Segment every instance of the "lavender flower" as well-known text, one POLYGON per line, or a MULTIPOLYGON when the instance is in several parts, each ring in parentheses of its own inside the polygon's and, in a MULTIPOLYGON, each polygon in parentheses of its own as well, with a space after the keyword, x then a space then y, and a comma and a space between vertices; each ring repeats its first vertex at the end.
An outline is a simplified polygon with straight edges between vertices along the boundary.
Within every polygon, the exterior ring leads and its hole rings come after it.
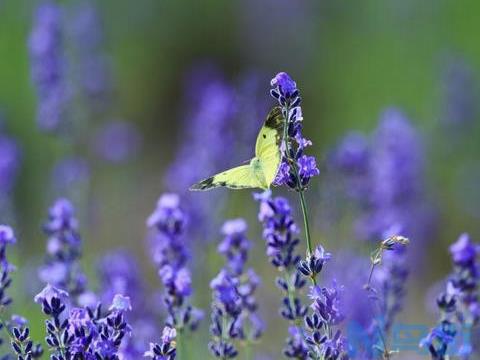
POLYGON ((306 283, 301 274, 297 269, 301 257, 295 252, 300 240, 295 236, 298 232, 298 228, 292 216, 292 212, 289 204, 286 199, 279 197, 272 198, 271 193, 267 191, 261 194, 256 194, 255 198, 260 204, 259 219, 263 226, 263 236, 267 245, 267 254, 272 265, 275 266, 280 273, 276 280, 277 286, 284 294, 280 311, 281 316, 291 323, 291 330, 284 353, 287 357, 299 359, 306 359, 308 354, 307 344, 304 341, 304 337, 299 335, 304 333, 299 325, 309 310, 302 304, 299 293, 306 283))
POLYGON ((330 284, 341 284, 341 291, 338 305, 341 310, 341 314, 345 318, 344 322, 345 336, 348 340, 350 358, 358 359, 374 359, 376 350, 374 346, 377 342, 377 336, 376 329, 372 327, 372 320, 377 316, 376 311, 377 307, 373 306, 372 300, 365 291, 365 276, 359 276, 359 274, 368 274, 371 264, 367 258, 358 254, 355 250, 339 250, 324 268, 322 275, 325 283, 330 284), (347 271, 345 271, 345 264, 348 264, 347 271))
POLYGON ((159 344, 155 343, 150 343, 150 351, 145 352, 144 356, 149 358, 153 360, 174 360, 176 357, 176 351, 175 344, 176 332, 175 328, 166 327, 163 329, 161 341, 163 341, 159 344))
MULTIPOLYGON (((27 320, 17 315, 12 315, 11 321, 0 321, 0 330, 5 327, 9 334, 11 339, 11 346, 19 360, 40 358, 43 352, 42 348, 39 344, 35 344, 30 339, 30 331, 27 325, 27 320)), ((16 268, 9 262, 6 255, 7 246, 12 245, 16 243, 16 238, 12 228, 5 225, 0 225, 0 306, 4 312, 13 301, 11 297, 7 293, 12 282, 11 274, 16 268)), ((7 354, 1 358, 6 360, 10 358, 7 354)), ((0 337, 0 345, 3 344, 3 339, 0 337)))
POLYGON ((74 336, 70 334, 68 330, 69 324, 68 319, 65 319, 67 305, 66 301, 68 297, 68 293, 62 290, 48 284, 40 293, 35 296, 35 302, 41 304, 43 313, 51 318, 46 321, 47 335, 45 339, 52 353, 52 359, 65 360, 70 358, 70 344, 74 341, 74 336))
POLYGON ((83 158, 74 156, 72 157, 63 157, 60 161, 56 162, 52 170, 51 175, 52 192, 61 196, 70 196, 74 199, 79 201, 84 198, 83 190, 89 185, 91 172, 88 162, 83 158))
POLYGON ((384 334, 389 334, 397 315, 401 312, 406 295, 406 288, 405 284, 408 278, 409 272, 405 257, 403 251, 394 250, 385 254, 382 263, 375 274, 374 281, 377 284, 376 287, 380 294, 377 301, 379 300, 382 318, 381 326, 384 334))
POLYGON ((369 293, 369 297, 372 302, 371 307, 374 313, 378 309, 376 316, 371 320, 371 324, 366 333, 368 337, 368 345, 365 350, 370 355, 376 352, 381 352, 381 356, 386 357, 392 356, 393 352, 388 349, 388 344, 387 340, 393 325, 396 316, 402 309, 404 299, 406 294, 405 285, 408 274, 408 268, 405 264, 405 247, 411 242, 408 238, 398 235, 392 229, 389 236, 372 252, 370 257, 371 265, 368 281, 364 287, 369 293))
POLYGON ((457 332, 453 319, 453 315, 456 309, 456 302, 454 297, 453 297, 444 293, 437 298, 437 305, 441 312, 441 320, 420 343, 421 347, 427 348, 430 353, 432 360, 443 360, 447 359, 447 353, 449 345, 453 342, 457 332))
MULTIPOLYGON (((388 109, 382 115, 373 143, 369 174, 370 180, 369 195, 365 202, 365 208, 364 217, 360 221, 359 231, 363 238, 371 239, 380 238, 385 239, 401 233, 414 240, 423 238, 426 234, 424 207, 420 204, 422 184, 421 174, 422 160, 422 153, 417 133, 402 113, 395 109, 388 109)), ((377 324, 384 336, 388 336, 397 315, 402 310, 406 293, 406 286, 409 270, 406 247, 399 246, 386 253, 383 264, 376 273, 375 280, 375 288, 379 291, 377 295, 381 304, 383 324, 377 324)), ((416 247, 419 252, 421 247, 416 247)))
MULTIPOLYGON (((340 329, 335 329, 345 317, 340 313, 339 292, 335 282, 332 287, 323 287, 316 285, 317 277, 326 263, 332 256, 320 246, 308 253, 306 259, 302 260, 294 252, 299 240, 295 238, 298 229, 294 222, 288 202, 282 198, 270 198, 270 192, 261 194, 257 194, 256 199, 260 201, 260 209, 259 218, 264 228, 263 235, 267 242, 267 253, 272 264, 284 273, 284 277, 277 277, 277 285, 285 294, 281 311, 282 316, 291 322, 290 334, 284 353, 287 357, 301 359, 348 359, 346 338, 342 335, 340 329), (311 279, 313 285, 310 293, 312 301, 311 309, 312 313, 308 314, 308 309, 302 305, 299 297, 299 292, 305 285, 306 281, 301 275, 311 279), (305 320, 305 330, 300 324, 305 320)), ((285 92, 294 90, 282 90, 285 92)))
POLYGON ((251 245, 246 236, 247 224, 243 219, 234 219, 225 222, 222 228, 224 238, 218 247, 218 251, 225 256, 226 262, 224 267, 210 285, 213 291, 212 316, 211 332, 214 338, 210 345, 210 349, 215 356, 222 359, 235 357, 238 352, 232 340, 238 339, 247 345, 262 336, 263 324, 256 313, 257 303, 254 294, 258 286, 259 280, 253 269, 246 269, 245 265, 248 258, 248 251, 251 245))
POLYGON ((20 150, 16 142, 11 138, 5 135, 0 134, 0 197, 4 197, 8 195, 12 190, 16 178, 18 174, 20 162, 20 150))
POLYGON ((346 177, 349 194, 359 203, 361 212, 356 228, 358 236, 362 239, 375 240, 387 237, 390 230, 395 228, 411 238, 427 238, 426 233, 430 228, 428 211, 423 204, 423 151, 418 133, 403 113, 395 108, 389 108, 381 114, 380 121, 376 131, 371 139, 367 139, 359 134, 349 134, 338 147, 333 157, 334 166, 346 177))
MULTIPOLYGON (((478 246, 471 243, 469 236, 466 234, 462 234, 456 243, 451 246, 450 250, 455 267, 454 273, 451 276, 447 285, 446 292, 441 293, 437 299, 437 306, 441 313, 440 321, 420 343, 420 346, 428 349, 433 360, 443 360, 447 359, 447 352, 451 343, 453 342, 459 329, 458 323, 463 330, 470 331, 472 326, 478 315, 475 311, 478 305, 474 304, 479 301, 475 291, 478 281, 476 278, 476 256, 478 253, 478 246), (468 305, 473 305, 474 314, 470 313, 468 305), (470 282, 471 285, 467 287, 460 285, 470 282), (466 307, 464 301, 466 298, 468 304, 466 307)), ((472 352, 471 344, 463 344, 458 353, 464 359, 468 359, 472 352)))
POLYGON ((327 261, 331 259, 331 254, 325 251, 322 246, 318 246, 312 254, 309 254, 305 260, 301 260, 299 264, 298 269, 303 275, 307 277, 314 278, 322 271, 323 267, 327 261))
POLYGON ((146 312, 146 308, 145 298, 148 296, 145 293, 145 285, 139 271, 139 265, 137 260, 126 250, 119 250, 108 253, 102 257, 98 265, 98 270, 100 281, 100 285, 101 293, 100 298, 103 303, 111 303, 115 295, 120 294, 125 296, 129 293, 134 310, 134 314, 140 316, 146 312))
POLYGON ((176 151, 176 155, 166 174, 165 183, 168 189, 177 193, 185 200, 186 211, 191 219, 197 226, 190 228, 189 238, 208 238, 207 234, 213 232, 217 225, 206 219, 206 215, 221 209, 224 198, 221 192, 214 194, 195 194, 195 201, 188 201, 192 195, 188 193, 187 189, 200 178, 208 176, 230 166, 236 155, 234 145, 235 137, 233 132, 237 110, 235 91, 214 66, 204 65, 194 69, 187 74, 185 85, 185 108, 189 109, 185 115, 186 122, 182 127, 185 131, 180 135, 182 140, 180 148, 176 151), (206 148, 205 144, 210 144, 206 148))
POLYGON ((43 350, 40 344, 35 344, 30 338, 30 330, 28 326, 24 325, 20 327, 13 327, 12 332, 11 346, 17 356, 17 360, 24 360, 35 359, 40 358, 43 354, 43 350))
POLYGON ((81 255, 81 240, 78 230, 78 224, 73 206, 68 199, 58 199, 52 206, 49 211, 49 217, 44 226, 44 232, 48 235, 47 250, 47 256, 45 264, 39 270, 39 276, 42 281, 50 284, 61 289, 65 289, 70 295, 73 301, 77 302, 82 294, 86 294, 86 277, 82 271, 79 262, 81 255))
POLYGON ((357 132, 353 132, 346 135, 339 144, 334 154, 333 158, 336 168, 348 173, 365 173, 368 169, 369 155, 370 151, 368 147, 368 141, 363 134, 357 132))
POLYGON ((131 310, 130 298, 119 294, 114 296, 111 306, 105 315, 102 311, 100 302, 93 311, 92 308, 70 307, 68 299, 68 293, 48 284, 35 298, 35 302, 41 304, 43 313, 51 318, 46 321, 47 336, 46 340, 51 352, 51 359, 64 360, 70 359, 105 360, 118 360, 121 346, 126 338, 130 335, 131 329, 126 319, 126 313, 131 310))
POLYGON ((337 171, 346 179, 345 190, 351 198, 362 200, 368 197, 369 185, 369 169, 371 156, 371 152, 369 148, 369 141, 362 133, 353 132, 346 135, 341 141, 334 151, 332 157, 331 162, 333 169, 337 171))
MULTIPOLYGON (((12 302, 12 298, 7 293, 12 282, 11 273, 16 268, 8 262, 6 250, 8 246, 16 243, 16 240, 13 229, 11 227, 4 225, 0 225, 0 306, 5 308, 9 306, 12 302)), ((0 323, 0 330, 4 327, 3 323, 0 323)), ((0 344, 2 343, 3 339, 0 338, 0 344)))
POLYGON ((141 145, 141 136, 138 130, 133 123, 122 121, 111 121, 101 127, 95 136, 95 141, 94 145, 97 155, 102 159, 108 162, 115 163, 124 163, 134 158, 139 152, 141 145))
POLYGON ((168 313, 167 326, 174 327, 179 333, 186 328, 194 330, 197 326, 200 319, 198 310, 194 309, 189 303, 189 298, 192 292, 191 285, 191 278, 190 273, 187 267, 187 261, 189 257, 183 238, 185 230, 186 220, 185 214, 180 207, 180 201, 178 195, 174 194, 164 194, 159 199, 155 210, 150 216, 147 221, 147 225, 151 228, 155 230, 153 242, 153 254, 155 263, 158 269, 158 273, 164 286, 164 293, 163 297, 168 313))
POLYGON ((289 326, 289 336, 286 341, 287 344, 284 350, 284 355, 289 358, 304 360, 308 359, 308 355, 309 349, 307 344, 305 340, 305 336, 301 327, 297 326, 289 326))
POLYGON ((37 121, 40 128, 45 131, 54 131, 58 129, 65 116, 65 107, 68 100, 68 96, 65 84, 65 68, 63 52, 62 35, 62 11, 60 7, 52 2, 45 2, 38 7, 36 11, 35 18, 29 41, 32 80, 36 88, 38 100, 37 117, 37 121))
POLYGON ((106 316, 105 321, 98 325, 99 337, 94 342, 94 354, 99 359, 118 359, 118 352, 124 338, 130 335, 131 329, 126 319, 126 312, 131 310, 130 298, 119 294, 114 297, 112 304, 109 309, 109 314, 106 316))
MULTIPOLYGON (((480 286, 480 278, 478 258, 478 254, 480 254, 480 246, 472 242, 468 234, 463 233, 459 238, 450 248, 450 252, 453 260, 454 268, 453 272, 450 276, 446 292, 456 300, 456 321, 463 331, 470 333, 480 320, 480 301, 478 293, 480 286)), ((463 343, 460 351, 464 359, 468 359, 473 351, 471 344, 463 343)))
POLYGON ((422 176, 423 162, 423 150, 420 143, 419 135, 402 112, 393 108, 384 112, 373 139, 369 172, 370 180, 369 195, 365 202, 366 206, 365 216, 359 223, 359 234, 362 238, 371 239, 376 239, 388 237, 388 233, 393 227, 410 238, 424 238, 430 229, 425 208, 421 201, 423 197, 422 193, 424 184, 422 176))
POLYGON ((108 94, 111 86, 110 71, 107 57, 104 52, 103 47, 103 32, 100 15, 98 10, 92 2, 88 1, 78 5, 74 8, 72 20, 70 18, 70 32, 76 52, 77 64, 77 76, 80 81, 81 89, 90 102, 98 102, 104 100, 108 94))
POLYGON ((444 68, 442 76, 443 103, 443 114, 441 118, 445 124, 458 127, 471 124, 478 112, 478 107, 475 100, 478 92, 476 81, 473 70, 466 62, 461 59, 450 59, 444 68))
POLYGON ((13 189, 17 179, 21 163, 21 156, 20 149, 15 140, 11 137, 1 133, 1 127, 0 129, 0 217, 4 221, 8 221, 10 222, 14 220, 13 197, 13 189))
POLYGON ((312 301, 310 314, 305 314, 305 325, 306 331, 304 336, 308 347, 308 355, 309 359, 324 359, 335 360, 339 359, 344 360, 348 359, 348 345, 345 336, 343 336, 339 326, 346 316, 341 312, 340 297, 340 293, 343 289, 337 285, 335 279, 331 287, 324 287, 317 285, 317 277, 323 269, 324 265, 331 259, 331 254, 327 252, 319 245, 312 253, 308 254, 306 259, 301 261, 298 266, 298 270, 306 277, 311 279, 313 286, 311 286, 309 296, 312 301))
POLYGON ((305 317, 306 328, 309 333, 306 340, 310 347, 309 351, 309 355, 311 359, 345 360, 349 358, 348 353, 348 346, 346 338, 342 334, 338 326, 344 320, 344 316, 340 310, 340 289, 334 281, 332 287, 328 287, 312 286, 310 293, 312 314, 305 317))
MULTIPOLYGON (((6 225, 0 225, 0 246, 4 249, 6 245, 11 244, 15 244, 16 242, 16 238, 15 236, 12 228, 6 225)), ((6 261, 5 254, 2 255, 4 255, 2 259, 1 263, 5 263, 6 261)))
POLYGON ((189 131, 181 137, 185 139, 183 147, 179 149, 177 157, 167 174, 166 182, 174 191, 182 193, 202 175, 196 171, 192 171, 194 167, 201 168, 206 176, 211 174, 226 166, 229 157, 232 153, 226 145, 232 143, 233 137, 230 125, 236 112, 235 101, 235 95, 232 88, 225 82, 215 69, 207 68, 201 68, 189 74, 187 81, 187 89, 191 90, 190 97, 186 100, 193 105, 191 112, 187 115, 189 119, 189 125, 184 127, 189 131), (204 144, 211 144, 207 152, 204 144))
MULTIPOLYGON (((347 187, 351 184, 356 188, 348 192, 359 206, 360 213, 356 223, 356 230, 359 238, 371 240, 382 239, 401 233, 414 240, 417 245, 414 257, 419 257, 426 242, 420 240, 430 238, 431 222, 430 210, 425 206, 422 175, 423 163, 423 153, 417 132, 402 112, 394 107, 383 111, 377 130, 370 141, 356 135, 345 140, 336 155, 337 167, 348 178, 347 187)), ((385 255, 385 261, 376 273, 374 281, 378 293, 374 296, 382 305, 382 324, 373 324, 387 336, 397 315, 403 307, 406 291, 406 283, 409 267, 414 258, 407 253, 405 247, 396 247, 385 255)))
POLYGON ((242 309, 242 302, 237 289, 238 283, 238 278, 232 276, 224 269, 211 281, 210 286, 213 292, 212 314, 211 319, 212 323, 210 329, 212 335, 214 339, 209 345, 211 351, 214 356, 220 359, 226 359, 235 358, 238 352, 233 343, 233 339, 239 338, 239 330, 237 325, 242 309))
POLYGON ((235 219, 233 220, 226 221, 222 227, 222 233, 225 237, 219 245, 217 249, 219 253, 225 256, 227 263, 226 265, 228 269, 234 276, 238 276, 243 273, 245 264, 248 258, 248 252, 251 246, 250 241, 246 238, 247 224, 243 219, 235 219))
POLYGON ((271 82, 272 89, 271 94, 279 103, 282 109, 282 113, 285 119, 286 127, 284 137, 283 159, 275 183, 277 185, 286 185, 295 190, 299 191, 303 191, 312 177, 319 175, 319 171, 317 167, 315 158, 304 154, 305 149, 313 143, 302 136, 302 123, 303 119, 301 107, 301 98, 295 82, 290 77, 287 73, 281 72, 274 77, 271 82))

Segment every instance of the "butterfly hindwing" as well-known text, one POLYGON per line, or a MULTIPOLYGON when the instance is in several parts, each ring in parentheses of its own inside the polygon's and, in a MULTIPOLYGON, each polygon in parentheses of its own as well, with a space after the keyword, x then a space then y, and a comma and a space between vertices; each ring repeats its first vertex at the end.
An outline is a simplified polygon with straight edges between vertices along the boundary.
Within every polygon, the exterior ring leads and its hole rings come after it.
POLYGON ((219 187, 225 187, 233 189, 258 188, 263 188, 264 186, 257 179, 254 173, 252 165, 242 165, 225 171, 203 180, 198 183, 193 185, 190 190, 198 191, 207 190, 219 187))
POLYGON ((257 138, 255 153, 260 162, 261 167, 263 171, 263 175, 268 186, 273 182, 277 174, 281 159, 281 152, 280 148, 283 136, 284 124, 284 119, 280 107, 274 107, 269 113, 265 122, 261 129, 257 138))

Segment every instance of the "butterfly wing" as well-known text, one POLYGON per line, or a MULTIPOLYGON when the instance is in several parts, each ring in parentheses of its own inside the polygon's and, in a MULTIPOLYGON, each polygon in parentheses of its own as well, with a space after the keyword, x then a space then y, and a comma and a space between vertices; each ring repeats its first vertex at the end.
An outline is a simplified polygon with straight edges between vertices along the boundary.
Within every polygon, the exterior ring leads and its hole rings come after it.
POLYGON ((284 119, 280 107, 274 107, 269 113, 266 120, 259 133, 257 138, 255 152, 260 164, 266 183, 270 186, 277 174, 281 161, 281 152, 280 148, 283 137, 284 123, 284 119))
POLYGON ((258 135, 255 149, 256 157, 247 165, 240 166, 227 170, 203 180, 191 186, 189 190, 198 191, 208 190, 219 187, 226 187, 232 189, 237 189, 256 188, 267 189, 275 179, 281 160, 281 155, 280 146, 283 135, 284 121, 280 106, 276 107, 271 110, 258 135))
POLYGON ((219 187, 226 187, 232 189, 261 188, 265 188, 265 186, 260 182, 255 174, 252 165, 243 165, 225 171, 203 180, 191 186, 189 190, 200 191, 208 190, 219 187))

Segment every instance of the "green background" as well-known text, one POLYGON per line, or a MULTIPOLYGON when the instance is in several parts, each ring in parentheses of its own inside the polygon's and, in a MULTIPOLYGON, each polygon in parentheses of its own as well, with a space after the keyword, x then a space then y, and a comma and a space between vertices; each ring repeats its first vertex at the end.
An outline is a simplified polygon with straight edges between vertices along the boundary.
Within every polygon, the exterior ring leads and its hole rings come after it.
MULTIPOLYGON (((441 126, 442 106, 442 72, 449 57, 460 58, 471 67, 476 78, 480 64, 479 20, 480 3, 476 1, 431 0, 339 1, 287 1, 145 0, 139 1, 106 0, 97 2, 103 16, 106 40, 105 51, 109 54, 114 75, 115 97, 108 115, 89 120, 87 136, 109 116, 124 118, 136 123, 144 136, 143 151, 135 161, 123 166, 97 164, 92 175, 90 190, 94 199, 94 219, 82 213, 82 234, 85 240, 84 268, 94 278, 94 264, 99 255, 113 247, 126 247, 146 259, 144 247, 145 221, 163 188, 163 172, 173 158, 178 144, 174 142, 181 129, 183 74, 195 63, 205 60, 213 61, 232 81, 245 71, 254 70, 271 77, 278 71, 288 71, 296 81, 304 97, 305 132, 314 142, 313 151, 323 165, 327 151, 349 130, 373 131, 385 106, 395 105, 403 109, 422 134, 426 150, 426 191, 439 216, 438 236, 429 243, 421 273, 415 273, 407 308, 401 320, 423 319, 431 324, 435 320, 426 314, 423 300, 429 284, 444 277, 451 269, 447 248, 463 230, 469 232, 475 240, 480 235, 479 216, 465 210, 464 200, 475 204, 480 192, 475 185, 467 186, 458 180, 465 168, 480 166, 479 152, 480 142, 478 121, 461 135, 453 134, 441 126)), ((0 4, 0 107, 5 115, 7 131, 18 139, 23 151, 23 163, 19 180, 15 190, 16 230, 19 240, 14 261, 20 269, 16 276, 15 292, 21 293, 35 275, 31 269, 40 262, 45 243, 40 227, 52 198, 48 190, 51 165, 71 148, 57 137, 40 133, 35 124, 35 92, 30 80, 27 40, 36 2, 24 0, 2 0, 0 4)), ((277 353, 284 334, 283 320, 276 319, 277 290, 272 285, 275 274, 262 254, 264 248, 254 214, 255 208, 248 191, 232 195, 233 203, 243 202, 246 206, 230 206, 228 216, 244 216, 252 223, 250 234, 256 245, 253 264, 264 279, 260 295, 268 321, 267 333, 261 345, 262 351, 277 353)), ((13 311, 28 315, 35 324, 41 324, 39 309, 26 296, 24 301, 17 300, 13 311)), ((315 239, 331 249, 355 240, 330 238, 320 226, 315 226, 315 239)), ((195 284, 199 302, 207 310, 209 296, 208 283, 203 275, 195 284)), ((222 264, 214 254, 215 240, 206 250, 209 261, 208 276, 212 276, 222 264)), ((201 333, 190 344, 206 354, 207 325, 205 320, 201 333)), ((143 261, 145 276, 158 286, 154 270, 147 261, 143 261)), ((74 151, 90 156, 85 142, 74 151)), ((41 337, 40 325, 32 329, 35 337, 41 337)), ((311 186, 321 191, 318 178, 311 186)), ((314 204, 316 191, 312 191, 309 203, 314 204)), ((264 85, 267 98, 269 82, 264 85)))

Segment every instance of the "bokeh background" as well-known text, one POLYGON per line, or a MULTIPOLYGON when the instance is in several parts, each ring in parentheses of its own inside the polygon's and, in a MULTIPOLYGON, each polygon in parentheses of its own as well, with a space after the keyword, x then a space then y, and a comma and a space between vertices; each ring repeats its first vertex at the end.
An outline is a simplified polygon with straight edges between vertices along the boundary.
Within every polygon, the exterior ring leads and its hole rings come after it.
MULTIPOLYGON (((315 143, 310 152, 315 155, 322 175, 312 180, 308 194, 315 240, 334 253, 368 254, 374 245, 357 239, 352 219, 356 216, 332 160, 339 143, 351 130, 373 135, 384 110, 394 106, 403 112, 417 132, 423 153, 420 169, 422 186, 418 206, 428 206, 431 215, 426 238, 412 239, 410 253, 416 253, 414 275, 408 282, 409 295, 399 321, 433 324, 436 316, 428 307, 432 285, 445 278, 451 268, 448 247, 463 232, 469 232, 473 239, 480 237, 480 149, 478 101, 480 58, 478 11, 480 4, 474 0, 404 1, 328 1, 249 0, 239 1, 104 0, 88 3, 97 10, 97 24, 76 28, 76 18, 85 4, 81 1, 61 1, 65 14, 63 38, 66 80, 70 94, 62 130, 53 133, 40 130, 37 119, 37 93, 31 78, 31 63, 28 44, 38 2, 29 0, 0 0, 0 134, 16 141, 20 159, 13 182, 4 196, 0 221, 14 224, 19 239, 13 262, 18 266, 14 286, 15 299, 14 310, 31 318, 34 337, 41 338, 43 317, 31 298, 41 286, 36 277, 36 267, 42 262, 46 240, 41 230, 49 205, 59 196, 69 196, 77 207, 84 244, 83 264, 93 288, 97 282, 95 268, 100 257, 115 248, 124 248, 139 258, 143 276, 153 289, 161 287, 147 253, 145 221, 161 192, 176 190, 187 181, 168 171, 184 151, 200 161, 186 163, 196 179, 209 175, 215 165, 207 164, 210 153, 215 160, 228 135, 237 143, 220 163, 229 167, 249 158, 253 149, 255 132, 273 101, 269 98, 270 80, 278 71, 287 71, 296 81, 303 97, 305 133, 315 143), (216 130, 194 124, 200 111, 213 107, 226 91, 230 96, 216 130), (91 76, 93 95, 81 95, 84 77, 91 76), (83 60, 96 55, 102 66, 83 67, 83 60), (212 81, 223 87, 223 93, 208 92, 212 81), (205 132, 193 137, 191 129, 205 132), (211 105, 205 102, 205 94, 210 94, 211 105)), ((260 311, 266 322, 266 333, 256 352, 277 359, 285 333, 283 321, 275 314, 280 295, 273 285, 275 273, 264 254, 264 244, 256 217, 257 207, 249 191, 221 192, 188 196, 188 202, 201 202, 210 196, 223 198, 224 211, 207 213, 208 229, 190 240, 195 278, 195 303, 208 312, 210 296, 209 281, 222 266, 215 249, 221 238, 218 228, 225 218, 245 217, 250 225, 249 235, 254 245, 251 263, 261 276, 260 311)), ((208 358, 208 315, 199 333, 189 341, 200 358, 208 358)), ((285 194, 298 206, 294 195, 277 188, 273 192, 285 194)), ((413 352, 400 358, 414 358, 413 352)), ((347 266, 336 271, 348 272, 347 266)))

